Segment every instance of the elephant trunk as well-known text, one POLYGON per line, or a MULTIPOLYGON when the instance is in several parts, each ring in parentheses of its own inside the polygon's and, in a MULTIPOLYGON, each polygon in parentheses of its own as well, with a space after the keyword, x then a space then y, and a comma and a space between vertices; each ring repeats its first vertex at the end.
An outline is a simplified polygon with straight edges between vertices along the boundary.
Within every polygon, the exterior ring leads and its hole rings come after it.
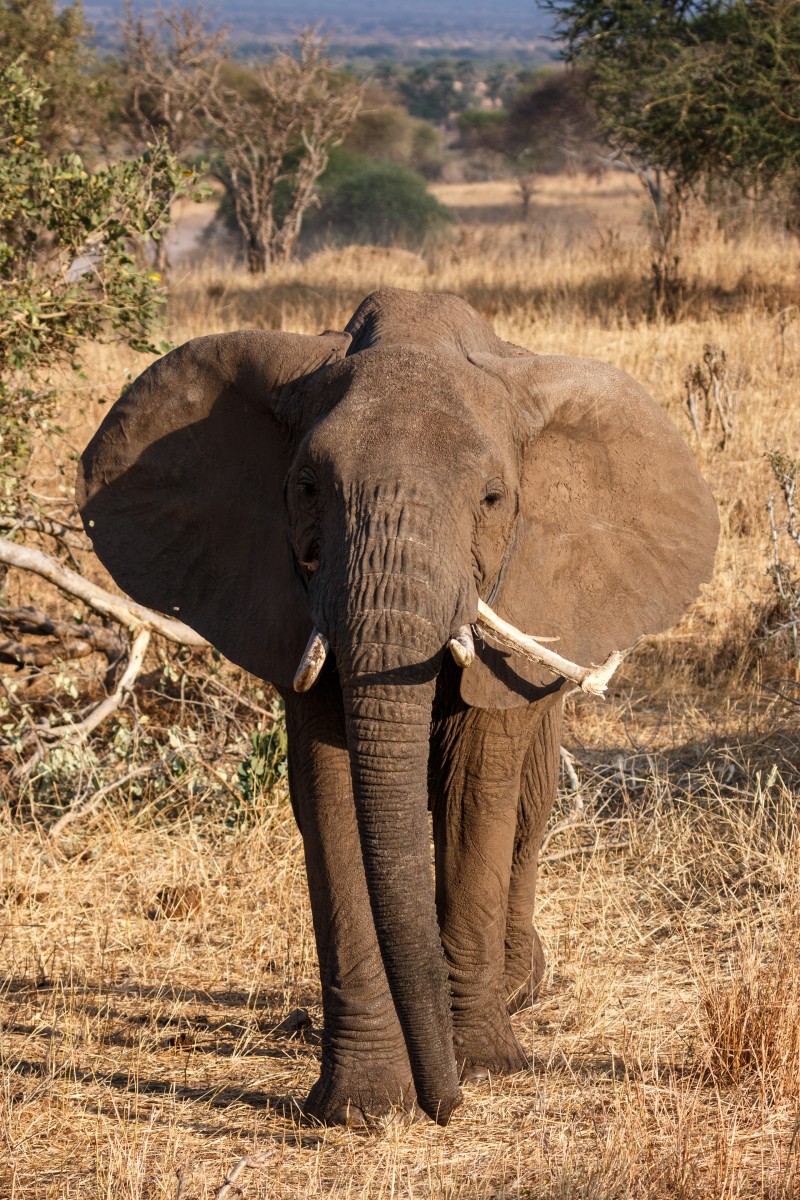
POLYGON ((435 909, 428 822, 428 765, 432 708, 437 677, 453 624, 459 617, 459 588, 436 578, 426 539, 394 528, 389 536, 360 550, 354 562, 333 638, 344 701, 353 785, 366 878, 377 936, 392 996, 405 1038, 419 1104, 437 1123, 446 1124, 461 1098, 453 1045, 449 986, 435 909), (381 560, 400 565, 400 570, 377 571, 381 560))
POLYGON ((405 1038, 420 1107, 437 1122, 445 1125, 461 1099, 454 1053, 449 989, 434 903, 427 814, 427 774, 433 681, 418 686, 357 684, 344 687, 344 698, 354 791, 365 872, 376 930, 389 985, 405 1038))

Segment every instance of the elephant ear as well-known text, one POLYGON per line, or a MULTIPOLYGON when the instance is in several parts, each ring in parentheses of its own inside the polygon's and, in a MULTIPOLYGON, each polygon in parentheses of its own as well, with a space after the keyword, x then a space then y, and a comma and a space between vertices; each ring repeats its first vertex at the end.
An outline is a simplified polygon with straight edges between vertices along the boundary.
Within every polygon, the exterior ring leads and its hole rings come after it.
MULTIPOLYGON (((520 513, 510 554, 494 606, 500 615, 531 636, 557 636, 553 649, 580 665, 600 664, 612 651, 630 648, 640 636, 665 630, 679 618, 712 572, 719 527, 716 504, 685 442, 660 406, 627 374, 595 360, 550 356, 504 359, 478 354, 471 361, 504 380, 528 427, 523 455, 520 513)), ((478 651, 482 661, 463 673, 462 697, 477 707, 507 707, 527 702, 553 686, 553 675, 484 644, 478 651)))
POLYGON ((325 365, 343 357, 351 339, 341 332, 310 336, 252 330, 195 338, 151 365, 113 406, 84 453, 79 466, 76 493, 83 520, 97 554, 119 586, 138 602, 185 621, 236 664, 273 683, 289 686, 312 626, 295 581, 283 514, 283 485, 299 430, 293 427, 292 392, 296 388, 306 403, 325 387, 325 365))

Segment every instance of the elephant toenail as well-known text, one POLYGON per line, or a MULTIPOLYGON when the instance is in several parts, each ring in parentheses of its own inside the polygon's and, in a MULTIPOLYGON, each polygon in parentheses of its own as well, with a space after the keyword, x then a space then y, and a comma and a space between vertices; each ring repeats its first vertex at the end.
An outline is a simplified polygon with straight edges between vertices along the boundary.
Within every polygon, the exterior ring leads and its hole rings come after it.
POLYGON ((486 1082, 489 1078, 489 1072, 487 1068, 482 1066, 477 1065, 467 1066, 462 1067, 461 1078, 461 1082, 471 1084, 477 1084, 486 1082))
POLYGON ((360 1108, 351 1104, 341 1106, 334 1110, 328 1120, 332 1124, 349 1126, 350 1127, 359 1127, 364 1126, 368 1123, 364 1114, 360 1108))

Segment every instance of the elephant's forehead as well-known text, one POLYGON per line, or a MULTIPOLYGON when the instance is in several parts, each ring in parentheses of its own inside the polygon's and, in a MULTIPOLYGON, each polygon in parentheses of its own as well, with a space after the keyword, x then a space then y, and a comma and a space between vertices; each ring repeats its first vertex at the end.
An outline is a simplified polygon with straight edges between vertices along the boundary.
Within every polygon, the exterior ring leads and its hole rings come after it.
POLYGON ((495 454, 507 422, 508 395, 502 385, 457 353, 435 352, 416 346, 395 346, 364 351, 350 359, 351 380, 344 396, 314 434, 314 449, 319 453, 340 452, 345 441, 349 456, 395 457, 399 453, 437 462, 447 462, 456 455, 481 461, 495 454))

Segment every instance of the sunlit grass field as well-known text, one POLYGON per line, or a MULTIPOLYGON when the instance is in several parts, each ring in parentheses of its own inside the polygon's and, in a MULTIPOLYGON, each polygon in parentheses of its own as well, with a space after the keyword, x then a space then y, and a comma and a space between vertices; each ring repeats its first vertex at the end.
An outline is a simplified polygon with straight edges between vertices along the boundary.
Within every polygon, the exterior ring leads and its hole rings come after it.
MULTIPOLYGON (((534 1064, 530 1073, 465 1089, 465 1102, 447 1129, 391 1118, 367 1131, 303 1125, 297 1107, 317 1075, 319 992, 300 841, 275 760, 257 776, 252 735, 274 727, 272 700, 261 684, 224 665, 186 656, 181 664, 156 646, 132 707, 93 744, 59 751, 42 774, 22 787, 7 775, 0 863, 0 1054, 0 1197, 197 1200, 218 1196, 534 1200, 793 1198, 800 1190, 800 688, 784 648, 760 636, 769 599, 767 498, 776 489, 763 453, 767 444, 797 454, 800 443, 800 252, 797 241, 744 210, 725 225, 699 206, 688 215, 679 266, 685 287, 674 323, 652 317, 648 208, 636 182, 614 171, 599 181, 562 177, 541 181, 525 223, 511 182, 436 186, 457 217, 449 239, 421 253, 365 247, 322 250, 257 280, 200 246, 173 266, 167 323, 170 341, 246 325, 309 332, 342 327, 365 293, 383 285, 458 292, 490 319, 501 336, 534 350, 601 357, 630 371, 658 397, 689 440, 718 500, 723 531, 714 580, 677 628, 644 644, 624 665, 605 704, 574 696, 567 703, 566 768, 544 855, 536 918, 549 958, 543 995, 513 1023, 534 1064), (683 380, 708 343, 726 351, 735 430, 723 450, 715 423, 698 437, 689 421, 683 380), (180 764, 166 787, 125 781, 55 839, 48 833, 55 815, 94 783, 123 780, 131 762, 158 758, 164 745, 180 764)), ((81 448, 125 380, 149 360, 117 348, 89 348, 85 381, 64 380, 60 438, 37 451, 38 487, 54 492, 71 453, 81 448)), ((10 706, 49 690, 66 710, 98 674, 90 663, 24 681, 8 667, 2 683, 10 706)), ((9 600, 28 603, 31 581, 12 577, 9 600)), ((103 582, 102 568, 85 558, 87 573, 103 582)))

